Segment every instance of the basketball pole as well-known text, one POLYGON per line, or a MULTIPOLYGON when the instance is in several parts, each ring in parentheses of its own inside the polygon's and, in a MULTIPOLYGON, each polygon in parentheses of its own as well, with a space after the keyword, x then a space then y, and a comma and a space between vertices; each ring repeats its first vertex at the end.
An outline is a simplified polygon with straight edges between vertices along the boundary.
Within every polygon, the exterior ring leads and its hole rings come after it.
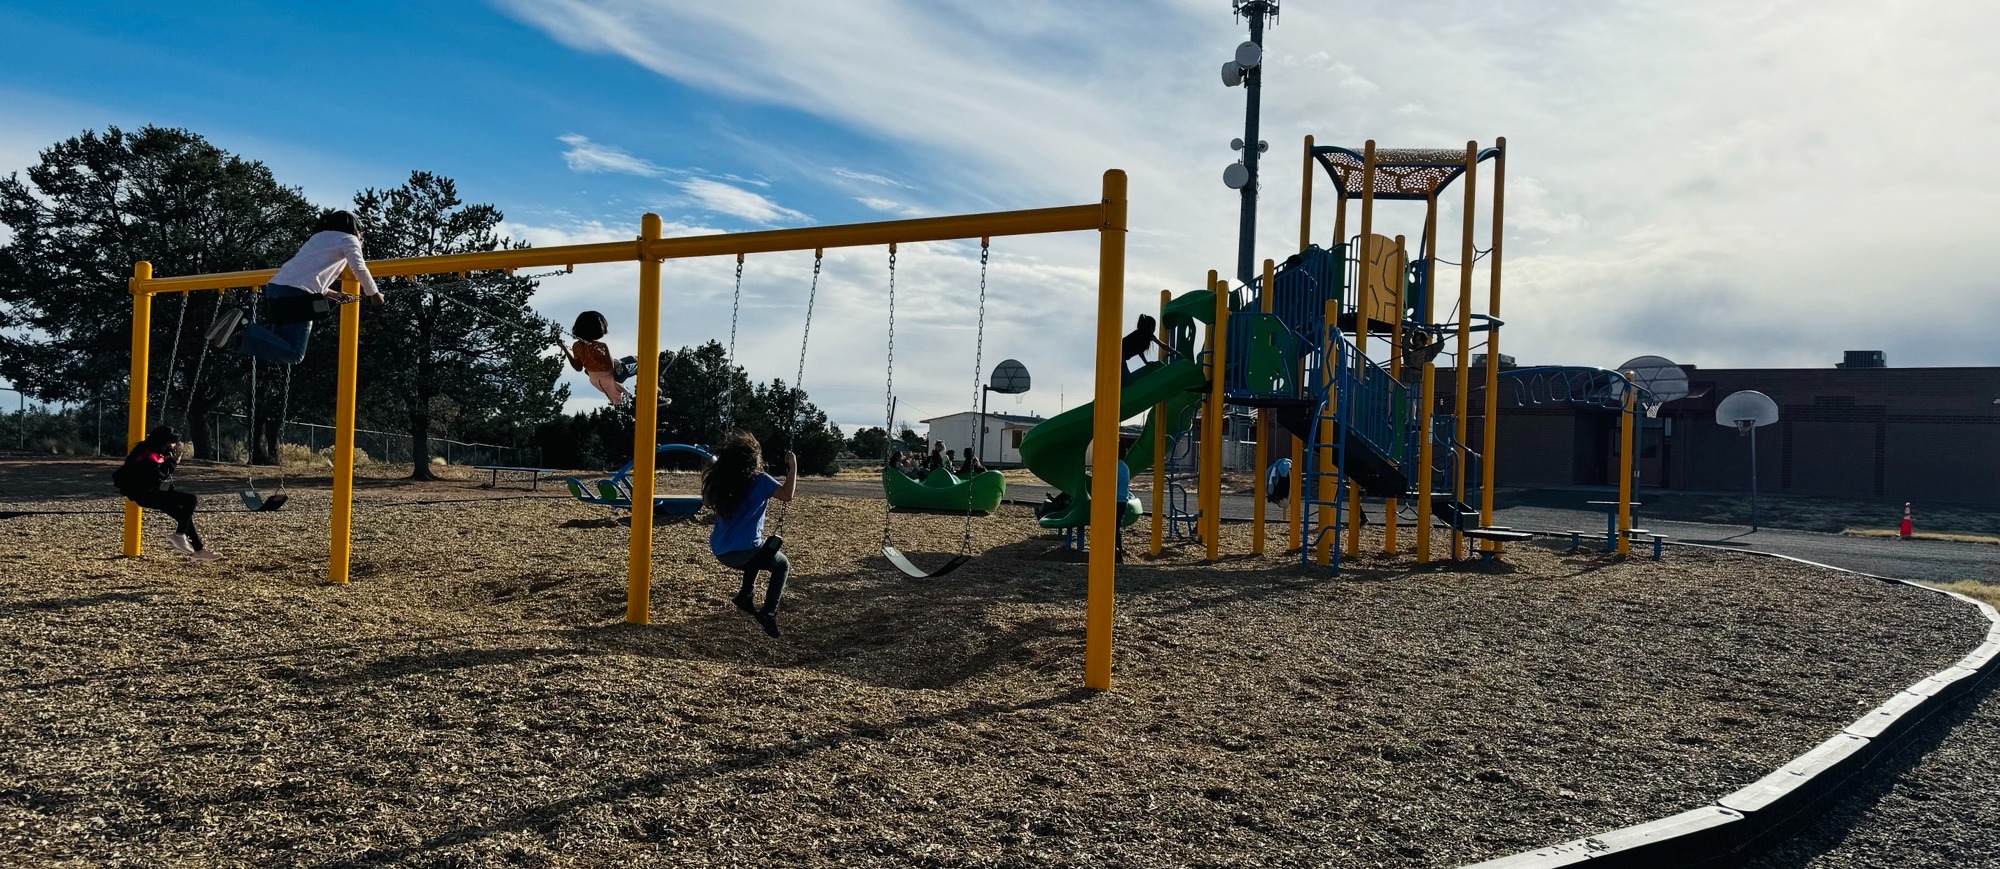
POLYGON ((1752 517, 1751 529, 1754 534, 1758 529, 1758 492, 1756 434, 1756 426, 1753 421, 1750 431, 1750 461, 1752 504, 1752 517))

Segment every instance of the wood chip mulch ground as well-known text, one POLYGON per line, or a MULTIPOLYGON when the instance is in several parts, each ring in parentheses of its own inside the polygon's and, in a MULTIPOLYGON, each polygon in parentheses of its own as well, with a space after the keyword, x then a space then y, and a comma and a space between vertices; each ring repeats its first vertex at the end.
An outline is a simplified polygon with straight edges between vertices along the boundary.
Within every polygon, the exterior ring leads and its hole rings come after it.
MULTIPOLYGON (((726 601, 738 580, 706 554, 704 526, 659 529, 651 626, 623 625, 626 528, 613 512, 550 497, 457 501, 458 491, 380 487, 358 493, 352 585, 325 585, 327 493, 302 489, 280 514, 203 513, 204 532, 229 561, 200 566, 167 552, 165 518, 149 517, 145 558, 118 559, 114 500, 0 505, 97 512, 17 515, 0 523, 0 865, 592 866, 647 862, 673 866, 1454 866, 1676 813, 1752 782, 1977 643, 1986 625, 1971 609, 1914 589, 1729 553, 1676 551, 1663 563, 1515 546, 1504 563, 1433 565, 1367 555, 1336 577, 1276 554, 1204 564, 1191 546, 1146 560, 1141 535, 1120 579, 1115 691, 1080 691, 1084 567, 1016 507, 974 522, 971 564, 942 580, 905 580, 882 561, 880 501, 802 496, 783 526, 795 571, 776 641, 726 601)), ((962 523, 950 516, 896 515, 893 542, 928 564, 956 549, 962 523)), ((1225 551, 1247 552, 1248 527, 1228 528, 1225 551)))

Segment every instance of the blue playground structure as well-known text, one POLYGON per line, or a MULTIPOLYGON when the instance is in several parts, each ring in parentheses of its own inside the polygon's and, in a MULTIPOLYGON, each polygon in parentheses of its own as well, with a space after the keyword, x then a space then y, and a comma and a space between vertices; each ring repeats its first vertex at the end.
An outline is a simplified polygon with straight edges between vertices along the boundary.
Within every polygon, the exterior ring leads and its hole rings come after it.
MULTIPOLYGON (((572 496, 583 503, 627 510, 632 506, 631 474, 633 463, 629 461, 604 477, 588 484, 575 477, 566 477, 565 481, 572 496)), ((692 516, 701 510, 702 500, 699 496, 659 496, 654 498, 655 513, 669 516, 692 516)), ((657 447, 656 454, 683 453, 699 457, 704 465, 713 461, 712 455, 703 447, 685 444, 667 444, 657 447)))

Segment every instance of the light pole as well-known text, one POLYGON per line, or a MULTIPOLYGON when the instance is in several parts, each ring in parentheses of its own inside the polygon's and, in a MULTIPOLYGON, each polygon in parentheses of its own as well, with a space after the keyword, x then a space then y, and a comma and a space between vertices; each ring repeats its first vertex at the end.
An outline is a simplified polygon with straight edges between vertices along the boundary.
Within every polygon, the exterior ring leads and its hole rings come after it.
POLYGON ((1227 186, 1241 191, 1241 209, 1237 274, 1238 281, 1247 284, 1256 276, 1254 263, 1259 156, 1268 147, 1259 137, 1263 35, 1267 15, 1275 25, 1279 10, 1278 0, 1231 0, 1233 14, 1249 20, 1250 40, 1238 46, 1232 59, 1223 64, 1221 74, 1225 86, 1243 85, 1246 91, 1245 131, 1243 138, 1233 141, 1232 148, 1244 152, 1243 162, 1231 164, 1225 168, 1224 181, 1227 186))

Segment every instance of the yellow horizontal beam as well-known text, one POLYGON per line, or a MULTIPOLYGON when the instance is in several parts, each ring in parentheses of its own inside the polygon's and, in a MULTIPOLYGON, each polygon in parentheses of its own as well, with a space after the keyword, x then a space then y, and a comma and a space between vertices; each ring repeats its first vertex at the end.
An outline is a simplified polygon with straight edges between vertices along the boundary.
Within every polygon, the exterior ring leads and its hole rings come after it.
MULTIPOLYGON (((1101 202, 1086 205, 816 227, 676 237, 652 241, 642 253, 640 240, 493 251, 371 261, 368 268, 376 277, 387 277, 634 261, 650 253, 653 259, 672 259, 1018 235, 1102 229, 1105 211, 1101 202)), ((190 275, 131 282, 135 293, 151 294, 259 286, 270 281, 275 268, 234 272, 190 275)))
POLYGON ((675 237, 653 242, 650 251, 656 258, 669 259, 918 242, 1092 230, 1103 228, 1105 211, 1101 203, 1027 210, 777 230, 675 237))
MULTIPOLYGON (((589 263, 635 261, 640 257, 636 238, 631 241, 489 251, 420 257, 374 260, 368 263, 369 271, 378 278, 517 268, 547 267, 589 263)), ((256 270, 163 278, 150 281, 134 287, 149 293, 175 292, 195 290, 218 290, 230 287, 260 286, 268 281, 277 269, 256 270)))

